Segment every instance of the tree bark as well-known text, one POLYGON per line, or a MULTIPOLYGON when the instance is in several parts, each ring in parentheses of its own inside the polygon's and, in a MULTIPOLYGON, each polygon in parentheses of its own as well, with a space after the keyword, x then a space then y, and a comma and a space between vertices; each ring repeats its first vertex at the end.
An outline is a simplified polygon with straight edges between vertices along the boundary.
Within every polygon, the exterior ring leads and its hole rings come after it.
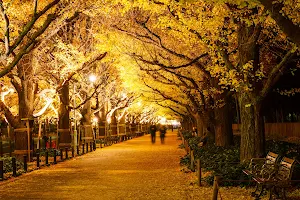
POLYGON ((59 135, 59 147, 71 147, 71 143, 72 141, 70 133, 69 111, 69 84, 67 81, 60 89, 58 92, 60 100, 59 111, 58 131, 59 135))
MULTIPOLYGON (((261 121, 261 103, 259 93, 260 89, 258 84, 253 84, 251 90, 242 91, 242 90, 238 93, 238 97, 240 105, 241 125, 241 135, 240 158, 241 161, 249 160, 254 157, 258 157, 263 155, 264 143, 264 132, 263 127, 261 121)), ((241 68, 250 61, 253 61, 253 67, 254 71, 258 68, 259 58, 259 48, 257 44, 258 39, 261 31, 261 25, 255 25, 249 26, 243 22, 239 22, 238 37, 239 64, 240 69, 241 68)), ((251 84, 250 80, 246 80, 249 74, 245 74, 244 80, 245 84, 251 84)))
POLYGON ((264 131, 263 118, 261 115, 261 102, 254 102, 255 95, 248 93, 243 93, 239 95, 240 108, 241 112, 241 139, 240 160, 242 161, 249 160, 255 157, 255 158, 263 156, 264 152, 264 131))
POLYGON ((224 105, 222 107, 218 108, 215 109, 215 142, 216 146, 224 146, 224 147, 228 146, 233 145, 233 140, 232 121, 232 117, 230 113, 231 111, 230 107, 230 103, 228 97, 225 99, 224 105))
POLYGON ((91 101, 89 100, 87 100, 83 106, 81 113, 83 117, 82 118, 82 124, 84 127, 84 137, 81 139, 83 139, 85 143, 89 143, 94 141, 92 125, 92 118, 91 105, 91 101))

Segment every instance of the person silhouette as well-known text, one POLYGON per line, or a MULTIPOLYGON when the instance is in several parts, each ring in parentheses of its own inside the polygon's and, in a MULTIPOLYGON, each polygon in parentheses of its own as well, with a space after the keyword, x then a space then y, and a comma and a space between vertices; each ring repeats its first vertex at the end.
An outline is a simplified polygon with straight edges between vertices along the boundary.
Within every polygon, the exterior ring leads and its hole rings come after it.
POLYGON ((154 143, 155 143, 156 132, 157 130, 156 125, 153 124, 149 127, 149 131, 151 135, 151 142, 154 143))
POLYGON ((160 135, 161 143, 164 144, 164 142, 166 131, 167 129, 165 125, 162 125, 160 128, 160 135))

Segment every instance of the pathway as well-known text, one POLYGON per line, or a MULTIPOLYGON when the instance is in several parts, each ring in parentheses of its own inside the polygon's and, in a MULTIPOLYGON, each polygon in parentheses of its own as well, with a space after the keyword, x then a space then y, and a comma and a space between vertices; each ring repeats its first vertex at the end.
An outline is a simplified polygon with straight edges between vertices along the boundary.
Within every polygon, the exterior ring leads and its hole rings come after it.
MULTIPOLYGON (((160 200, 205 199, 211 199, 212 187, 199 187, 193 183, 196 183, 195 176, 190 173, 185 173, 180 170, 184 168, 179 165, 180 157, 185 154, 184 150, 178 148, 181 142, 177 139, 176 132, 167 132, 165 144, 160 144, 159 137, 154 145, 150 141, 150 135, 147 135, 97 150, 71 160, 37 170, 21 176, 11 181, 6 181, 0 184, 0 199, 6 200, 33 199, 60 199, 81 200, 86 199, 90 200, 94 199, 104 200, 147 199, 160 200)), ((249 199, 234 189, 237 196, 233 199, 249 199)), ((222 192, 231 193, 229 189, 222 192)), ((245 195, 249 195, 248 191, 245 195)))

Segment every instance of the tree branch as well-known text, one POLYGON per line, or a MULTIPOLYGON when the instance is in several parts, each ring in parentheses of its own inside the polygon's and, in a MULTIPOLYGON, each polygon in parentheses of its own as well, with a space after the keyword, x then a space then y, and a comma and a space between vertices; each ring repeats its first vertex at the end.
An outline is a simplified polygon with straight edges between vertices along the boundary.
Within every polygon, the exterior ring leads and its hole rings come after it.
POLYGON ((277 82, 280 77, 281 75, 282 77, 282 73, 279 72, 283 71, 287 67, 287 63, 294 54, 295 54, 296 48, 292 48, 290 51, 289 50, 279 64, 276 65, 269 74, 268 78, 260 94, 260 98, 262 98, 266 96, 271 89, 273 85, 277 82))
POLYGON ((275 0, 259 0, 270 13, 272 18, 274 19, 282 31, 299 47, 300 47, 300 36, 299 38, 300 32, 300 27, 296 25, 292 22, 292 20, 286 18, 280 13, 283 7, 283 5, 281 2, 280 4, 278 3, 274 4, 275 0))
POLYGON ((4 41, 5 45, 5 55, 8 56, 9 54, 10 48, 9 44, 10 46, 10 39, 9 24, 9 20, 4 8, 3 3, 3 2, 4 1, 0 0, 0 11, 4 20, 5 24, 5 35, 4 33, 5 39, 4 41))

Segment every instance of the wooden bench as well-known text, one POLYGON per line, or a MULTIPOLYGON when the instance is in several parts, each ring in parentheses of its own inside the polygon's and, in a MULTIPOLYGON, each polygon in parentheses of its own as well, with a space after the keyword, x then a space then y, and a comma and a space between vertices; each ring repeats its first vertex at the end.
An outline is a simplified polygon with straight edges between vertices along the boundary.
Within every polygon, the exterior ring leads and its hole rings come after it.
POLYGON ((261 170, 272 170, 279 159, 279 155, 275 153, 269 151, 265 158, 252 158, 249 165, 248 169, 242 171, 251 178, 254 176, 258 176, 261 174, 261 170))
POLYGON ((272 199, 273 195, 275 195, 279 198, 286 199, 285 191, 286 189, 287 188, 291 186, 291 181, 294 168, 296 162, 292 159, 285 157, 283 157, 279 164, 274 163, 274 167, 270 168, 262 168, 261 173, 253 176, 253 179, 256 183, 256 187, 257 185, 255 192, 251 194, 257 199, 260 199, 261 195, 262 195, 264 190, 269 190, 269 199, 272 199), (256 191, 260 188, 260 193, 256 195, 256 191))

